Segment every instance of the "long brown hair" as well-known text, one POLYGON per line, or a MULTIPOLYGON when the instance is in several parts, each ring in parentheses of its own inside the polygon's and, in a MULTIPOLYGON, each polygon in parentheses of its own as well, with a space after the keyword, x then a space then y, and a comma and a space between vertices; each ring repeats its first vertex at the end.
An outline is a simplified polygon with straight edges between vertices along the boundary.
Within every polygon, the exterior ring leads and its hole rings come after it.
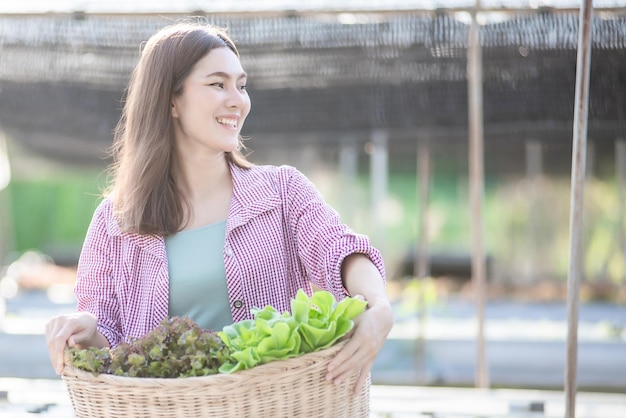
MULTIPOLYGON (((114 133, 114 141, 111 150, 113 162, 109 169, 111 181, 105 193, 112 199, 115 215, 123 232, 165 236, 179 231, 186 221, 189 208, 185 199, 173 179, 171 171, 174 158, 174 138, 171 114, 171 98, 182 93, 183 82, 192 70, 195 64, 214 48, 227 47, 239 57, 238 50, 224 30, 210 25, 191 22, 181 22, 161 29, 149 39, 143 48, 139 62, 131 75, 121 116, 114 133)), ((252 166, 241 152, 243 145, 240 137, 240 145, 237 150, 226 154, 226 158, 232 163, 242 167, 252 166)))

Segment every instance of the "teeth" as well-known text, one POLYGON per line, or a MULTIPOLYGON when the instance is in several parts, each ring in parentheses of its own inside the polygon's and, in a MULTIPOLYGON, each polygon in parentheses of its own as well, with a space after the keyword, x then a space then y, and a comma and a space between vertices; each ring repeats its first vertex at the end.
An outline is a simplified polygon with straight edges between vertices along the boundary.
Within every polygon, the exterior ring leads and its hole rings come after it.
POLYGON ((218 123, 229 126, 234 128, 235 127, 237 126, 237 120, 235 119, 217 118, 218 123))

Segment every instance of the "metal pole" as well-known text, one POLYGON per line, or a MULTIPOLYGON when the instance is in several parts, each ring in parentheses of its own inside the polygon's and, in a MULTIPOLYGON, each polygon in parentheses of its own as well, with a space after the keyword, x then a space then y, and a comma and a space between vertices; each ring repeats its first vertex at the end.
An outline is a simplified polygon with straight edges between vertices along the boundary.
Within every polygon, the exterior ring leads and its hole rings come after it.
POLYGON ((584 187, 586 164, 586 155, 589 79, 591 52, 591 42, 592 0, 582 0, 579 21, 579 28, 574 116, 571 185, 569 263, 567 310, 568 322, 566 371, 565 380, 566 410, 566 418, 575 418, 576 391, 578 307, 579 297, 579 286, 582 273, 581 268, 581 261, 583 259, 582 230, 584 187))
POLYGON ((472 22, 469 34, 467 74, 468 73, 469 143, 470 198, 472 226, 472 281, 475 293, 475 300, 477 315, 477 350, 475 384, 477 388, 489 388, 489 377, 486 363, 484 329, 484 312, 486 300, 485 258, 483 244, 483 232, 482 203, 484 194, 483 129, 482 60, 482 53, 480 41, 480 28, 476 18, 480 7, 480 0, 476 0, 476 8, 472 12, 472 22))

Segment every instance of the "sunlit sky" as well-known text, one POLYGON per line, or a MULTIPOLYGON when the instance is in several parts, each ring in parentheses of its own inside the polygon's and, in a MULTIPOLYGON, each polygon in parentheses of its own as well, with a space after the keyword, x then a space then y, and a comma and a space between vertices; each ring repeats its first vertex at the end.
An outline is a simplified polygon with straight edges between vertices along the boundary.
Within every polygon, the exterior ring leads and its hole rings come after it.
MULTIPOLYGON (((36 13, 81 11, 95 13, 167 12, 174 13, 183 13, 201 10, 209 12, 273 11, 277 10, 322 11, 342 10, 346 11, 369 10, 381 10, 424 9, 474 7, 476 0, 310 0, 207 0, 104 0, 28 0, 12 1, 2 0, 0 4, 0 13, 36 13)), ((483 8, 534 8, 545 6, 560 8, 579 8, 583 0, 480 0, 483 8)), ((626 7, 626 0, 594 0, 594 8, 626 7)))

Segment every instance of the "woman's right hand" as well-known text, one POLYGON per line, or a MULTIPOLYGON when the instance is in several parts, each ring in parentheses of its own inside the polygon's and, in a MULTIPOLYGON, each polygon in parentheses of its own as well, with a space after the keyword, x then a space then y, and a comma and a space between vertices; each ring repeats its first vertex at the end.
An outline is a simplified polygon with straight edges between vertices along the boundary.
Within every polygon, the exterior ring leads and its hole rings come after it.
POLYGON ((97 330, 97 318, 92 314, 85 312, 79 312, 70 314, 57 316, 51 319, 46 325, 46 341, 51 361, 56 373, 61 374, 64 368, 64 352, 67 347, 85 348, 97 344, 99 334, 97 330))

